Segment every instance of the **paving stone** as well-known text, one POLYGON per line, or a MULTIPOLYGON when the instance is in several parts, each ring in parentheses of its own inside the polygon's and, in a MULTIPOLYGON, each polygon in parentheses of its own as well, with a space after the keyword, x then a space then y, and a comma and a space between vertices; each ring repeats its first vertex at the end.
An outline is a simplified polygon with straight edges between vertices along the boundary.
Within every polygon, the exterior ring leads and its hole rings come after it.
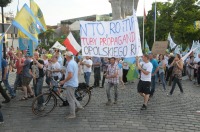
MULTIPOLYGON (((3 125, 0 125, 0 131, 3 132, 45 132, 43 131, 53 132, 57 131, 62 132, 70 131, 71 132, 113 132, 181 132, 200 132, 200 114, 196 113, 197 110, 200 110, 199 103, 200 105, 200 88, 193 87, 190 81, 184 79, 183 86, 185 94, 181 96, 179 94, 180 92, 177 85, 173 95, 169 97, 166 94, 170 91, 171 87, 167 86, 167 91, 166 93, 162 92, 162 85, 157 85, 155 94, 148 104, 148 109, 145 111, 141 111, 140 109, 143 103, 143 99, 137 92, 137 81, 134 83, 127 84, 125 89, 119 89, 119 101, 117 105, 106 106, 107 98, 105 89, 97 88, 92 89, 92 96, 91 100, 88 105, 85 109, 77 113, 77 119, 67 119, 63 118, 69 113, 69 107, 62 107, 64 108, 56 107, 48 116, 44 117, 38 117, 32 114, 31 107, 33 99, 30 99, 26 101, 17 101, 22 97, 22 93, 19 89, 17 92, 17 97, 8 104, 3 104, 1 110, 4 116, 5 122, 3 125)), ((9 80, 10 84, 13 84, 15 77, 15 73, 10 73, 9 80)), ((83 82, 83 76, 79 77, 80 82, 83 82)), ((93 73, 90 80, 93 84, 93 73)), ((48 89, 47 87, 42 90, 47 91, 48 89)), ((112 89, 112 101, 114 95, 112 89)), ((3 99, 0 95, 0 101, 3 101, 3 99)))

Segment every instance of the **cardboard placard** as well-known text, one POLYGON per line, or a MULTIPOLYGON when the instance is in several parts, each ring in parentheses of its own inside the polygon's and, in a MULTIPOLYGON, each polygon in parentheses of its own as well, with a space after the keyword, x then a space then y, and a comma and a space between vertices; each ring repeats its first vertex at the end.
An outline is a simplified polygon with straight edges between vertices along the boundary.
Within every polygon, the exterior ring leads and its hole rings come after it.
POLYGON ((152 49, 152 53, 155 54, 166 54, 166 50, 168 47, 168 41, 157 41, 155 42, 154 43, 152 49))

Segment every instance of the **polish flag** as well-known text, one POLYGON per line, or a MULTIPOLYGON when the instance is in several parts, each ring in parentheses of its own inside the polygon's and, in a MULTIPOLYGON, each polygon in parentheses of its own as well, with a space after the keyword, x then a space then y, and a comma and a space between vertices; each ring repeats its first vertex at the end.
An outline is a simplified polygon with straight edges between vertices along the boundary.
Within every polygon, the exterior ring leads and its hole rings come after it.
POLYGON ((73 36, 71 32, 70 32, 68 36, 63 43, 67 49, 73 53, 74 55, 78 55, 77 54, 81 49, 81 47, 77 42, 73 36))

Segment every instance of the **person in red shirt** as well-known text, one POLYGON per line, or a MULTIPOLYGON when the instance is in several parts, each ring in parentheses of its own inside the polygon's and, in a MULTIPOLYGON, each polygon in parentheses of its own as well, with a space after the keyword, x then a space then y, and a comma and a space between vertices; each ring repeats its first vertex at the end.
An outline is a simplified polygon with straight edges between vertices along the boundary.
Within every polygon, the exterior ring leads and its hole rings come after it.
POLYGON ((14 48, 10 47, 8 52, 7 55, 7 56, 9 60, 9 70, 13 72, 14 72, 13 67, 12 67, 14 63, 14 56, 13 49, 14 48))
POLYGON ((23 64, 24 60, 24 59, 21 51, 18 51, 16 55, 14 54, 13 54, 15 59, 16 59, 15 65, 11 65, 13 66, 13 68, 17 69, 16 74, 16 78, 14 84, 14 89, 16 92, 18 85, 19 87, 22 83, 22 74, 23 66, 19 65, 19 63, 20 59, 23 64))

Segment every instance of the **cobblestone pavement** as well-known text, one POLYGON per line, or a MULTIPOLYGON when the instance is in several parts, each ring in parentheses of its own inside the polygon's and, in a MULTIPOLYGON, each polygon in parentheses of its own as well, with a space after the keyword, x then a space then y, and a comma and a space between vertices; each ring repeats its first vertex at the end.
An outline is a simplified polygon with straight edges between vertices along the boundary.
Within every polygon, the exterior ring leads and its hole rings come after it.
MULTIPOLYGON (((61 132, 67 132, 65 131, 74 132, 88 132, 105 131, 122 132, 140 132, 138 131, 145 132, 194 132, 192 131, 199 132, 200 130, 200 113, 195 112, 200 110, 200 87, 196 87, 189 80, 184 80, 183 85, 185 94, 179 95, 180 92, 177 86, 173 95, 169 97, 165 94, 172 88, 167 86, 167 92, 162 92, 162 85, 158 85, 154 97, 150 100, 147 111, 140 111, 141 106, 143 103, 143 98, 138 95, 136 87, 138 82, 127 84, 125 89, 119 89, 119 100, 118 104, 110 106, 105 105, 107 98, 105 93, 105 89, 100 88, 96 88, 92 90, 92 98, 88 106, 83 110, 77 113, 77 119, 67 119, 63 118, 69 113, 69 107, 56 107, 56 109, 46 117, 37 117, 32 114, 31 107, 32 99, 25 101, 17 101, 20 99, 21 91, 17 91, 17 97, 8 104, 3 104, 2 111, 5 119, 5 123, 0 126, 0 132, 36 132, 40 131, 43 132, 45 131, 52 132, 56 131, 61 132)), ((10 82, 12 85, 15 78, 15 76, 13 72, 10 76, 10 82)), ((91 76, 91 82, 93 82, 93 76, 91 76)), ((79 80, 83 80, 82 75, 79 80)), ((0 96, 0 101, 4 100, 0 96)))

